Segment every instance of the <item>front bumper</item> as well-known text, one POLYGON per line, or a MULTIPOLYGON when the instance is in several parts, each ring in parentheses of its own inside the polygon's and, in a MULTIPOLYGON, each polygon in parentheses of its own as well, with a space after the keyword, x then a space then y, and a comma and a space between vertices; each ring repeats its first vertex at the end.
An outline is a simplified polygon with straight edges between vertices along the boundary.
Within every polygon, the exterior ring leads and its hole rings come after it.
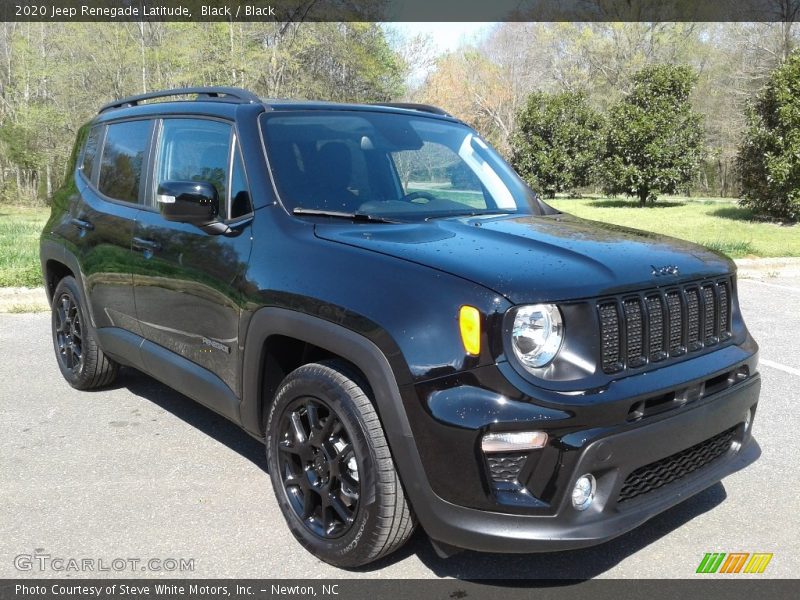
MULTIPOLYGON (((545 464, 544 469, 553 471, 558 476, 541 482, 542 462, 527 471, 521 502, 498 503, 499 495, 483 477, 486 502, 480 502, 449 489, 441 493, 441 482, 432 482, 432 486, 414 485, 413 504, 421 523, 431 538, 456 547, 491 552, 528 552, 562 550, 598 544, 626 532, 753 462, 759 456, 759 448, 744 425, 747 411, 755 412, 760 389, 760 376, 756 373, 744 380, 695 404, 632 427, 612 428, 577 426, 575 413, 567 416, 575 431, 556 438, 560 447, 554 464, 545 464), (618 501, 623 484, 630 474, 644 466, 661 461, 717 436, 723 432, 729 432, 724 451, 707 463, 683 475, 624 501, 618 501), (569 493, 577 478, 584 473, 592 473, 597 480, 597 496, 591 507, 582 513, 572 508, 569 493), (472 500, 476 507, 451 500, 460 497, 472 500)), ((445 463, 458 468, 457 452, 452 452, 445 463)), ((480 451, 474 448, 471 464, 480 464, 480 451)), ((424 448, 427 441, 420 437, 416 441, 424 448)), ((517 425, 531 429, 522 419, 517 425)), ((462 480, 468 486, 466 474, 462 480)))

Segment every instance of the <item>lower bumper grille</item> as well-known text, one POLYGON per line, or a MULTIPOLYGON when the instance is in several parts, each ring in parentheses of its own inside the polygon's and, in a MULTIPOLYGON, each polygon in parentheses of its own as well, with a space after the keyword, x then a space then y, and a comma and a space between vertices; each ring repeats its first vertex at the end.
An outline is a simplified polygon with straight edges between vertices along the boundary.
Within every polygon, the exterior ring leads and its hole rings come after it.
POLYGON ((491 479, 496 483, 515 483, 522 468, 526 458, 526 454, 499 454, 487 456, 491 479))
POLYGON ((650 492, 675 481, 697 470, 706 466, 726 453, 730 447, 737 427, 730 429, 678 453, 636 469, 625 479, 617 501, 620 503, 650 492))

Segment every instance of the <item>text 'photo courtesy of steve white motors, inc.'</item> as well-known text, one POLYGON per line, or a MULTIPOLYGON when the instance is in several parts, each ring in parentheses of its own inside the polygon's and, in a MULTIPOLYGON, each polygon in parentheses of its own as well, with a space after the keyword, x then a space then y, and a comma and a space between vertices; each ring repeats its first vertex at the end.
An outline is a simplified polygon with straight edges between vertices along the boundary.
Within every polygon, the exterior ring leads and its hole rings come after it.
POLYGON ((315 583, 287 585, 279 583, 265 584, 261 582, 244 584, 232 583, 225 584, 209 583, 143 583, 127 582, 88 584, 59 582, 43 584, 15 584, 14 589, 16 597, 89 598, 181 598, 212 597, 217 598, 228 597, 240 599, 250 596, 307 598, 320 597, 331 597, 354 598, 354 595, 345 593, 341 584, 335 583, 315 583))

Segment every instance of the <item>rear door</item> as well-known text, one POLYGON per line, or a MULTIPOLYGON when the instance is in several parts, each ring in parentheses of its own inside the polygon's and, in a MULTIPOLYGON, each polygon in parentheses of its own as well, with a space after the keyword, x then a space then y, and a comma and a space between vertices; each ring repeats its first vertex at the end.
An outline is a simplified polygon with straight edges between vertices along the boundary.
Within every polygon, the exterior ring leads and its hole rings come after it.
POLYGON ((135 314, 132 271, 133 259, 131 246, 135 221, 144 200, 149 147, 154 121, 149 118, 94 125, 89 135, 83 154, 80 169, 80 200, 72 206, 67 241, 69 250, 78 258, 83 276, 84 287, 96 327, 117 327, 141 334, 135 314))
MULTIPOLYGON (((251 247, 250 222, 252 212, 249 189, 232 123, 223 120, 189 117, 162 119, 156 138, 152 181, 149 187, 149 205, 138 214, 132 243, 141 267, 135 270, 134 285, 137 314, 144 338, 218 376, 238 397, 240 392, 237 367, 240 361, 239 322, 243 297, 241 286, 251 247), (232 235, 211 235, 192 225, 166 221, 159 213, 153 200, 159 185, 165 181, 206 181, 213 184, 219 196, 221 217, 233 227, 232 235)), ((158 372, 164 365, 148 365, 148 371, 158 372)), ((145 363, 155 358, 144 356, 145 363)))

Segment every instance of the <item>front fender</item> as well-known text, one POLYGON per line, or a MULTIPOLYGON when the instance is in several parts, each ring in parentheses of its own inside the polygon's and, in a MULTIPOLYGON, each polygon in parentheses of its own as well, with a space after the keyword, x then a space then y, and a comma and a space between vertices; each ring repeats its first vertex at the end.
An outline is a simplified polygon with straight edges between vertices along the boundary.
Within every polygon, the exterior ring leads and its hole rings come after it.
POLYGON ((243 366, 243 394, 240 412, 241 425, 252 434, 261 436, 261 392, 263 384, 263 353, 265 342, 270 336, 281 335, 294 338, 314 345, 339 356, 357 366, 367 379, 374 393, 379 415, 386 415, 392 419, 392 429, 396 429, 398 434, 410 436, 411 430, 402 405, 396 375, 384 353, 375 343, 363 336, 345 327, 318 317, 280 307, 264 307, 255 312, 250 320, 246 338, 243 366))
POLYGON ((244 358, 244 392, 240 410, 241 425, 251 434, 262 438, 261 421, 260 392, 262 384, 262 350, 266 339, 272 335, 285 335, 310 343, 336 354, 358 367, 366 378, 374 394, 374 401, 402 482, 413 506, 426 507, 432 492, 417 449, 394 372, 382 350, 370 340, 361 335, 329 321, 291 310, 274 307, 264 307, 254 314, 249 327, 244 358))

